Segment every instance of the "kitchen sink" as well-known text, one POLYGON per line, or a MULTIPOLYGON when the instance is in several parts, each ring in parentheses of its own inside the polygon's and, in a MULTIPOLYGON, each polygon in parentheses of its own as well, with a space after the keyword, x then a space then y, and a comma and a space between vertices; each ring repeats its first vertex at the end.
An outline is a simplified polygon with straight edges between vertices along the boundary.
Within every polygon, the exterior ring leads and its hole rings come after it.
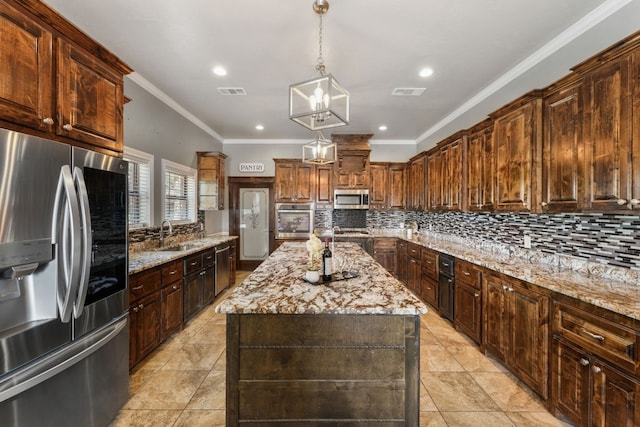
POLYGON ((199 245, 195 244, 181 244, 179 245, 174 245, 158 249, 158 251, 175 252, 179 252, 188 250, 193 249, 199 247, 199 245))

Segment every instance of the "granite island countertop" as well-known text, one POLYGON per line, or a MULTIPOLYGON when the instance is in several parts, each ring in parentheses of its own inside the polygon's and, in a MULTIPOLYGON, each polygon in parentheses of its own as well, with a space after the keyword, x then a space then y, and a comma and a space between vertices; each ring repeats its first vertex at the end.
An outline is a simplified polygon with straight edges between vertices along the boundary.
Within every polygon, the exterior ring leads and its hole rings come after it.
POLYGON ((376 262, 358 244, 348 243, 335 243, 334 258, 345 257, 352 261, 351 270, 358 273, 358 277, 322 284, 310 284, 303 280, 309 256, 304 241, 286 242, 259 266, 216 307, 216 312, 230 314, 365 314, 416 315, 426 313, 428 308, 401 283, 376 262))
POLYGON ((181 242, 181 244, 189 244, 190 248, 186 250, 178 251, 144 250, 130 253, 128 262, 129 274, 132 274, 170 262, 198 252, 210 248, 220 245, 238 238, 237 236, 223 235, 212 235, 203 238, 181 242))

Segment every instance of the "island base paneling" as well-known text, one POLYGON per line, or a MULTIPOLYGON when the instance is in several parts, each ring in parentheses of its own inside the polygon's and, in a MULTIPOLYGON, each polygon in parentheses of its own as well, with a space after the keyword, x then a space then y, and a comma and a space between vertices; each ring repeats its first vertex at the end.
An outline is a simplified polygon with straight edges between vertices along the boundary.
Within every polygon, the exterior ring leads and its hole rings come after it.
POLYGON ((419 416, 419 315, 351 315, 325 314, 311 315, 227 314, 227 426, 244 425, 278 425, 294 422, 301 426, 318 426, 318 420, 343 425, 354 425, 365 421, 387 426, 418 426, 419 416))

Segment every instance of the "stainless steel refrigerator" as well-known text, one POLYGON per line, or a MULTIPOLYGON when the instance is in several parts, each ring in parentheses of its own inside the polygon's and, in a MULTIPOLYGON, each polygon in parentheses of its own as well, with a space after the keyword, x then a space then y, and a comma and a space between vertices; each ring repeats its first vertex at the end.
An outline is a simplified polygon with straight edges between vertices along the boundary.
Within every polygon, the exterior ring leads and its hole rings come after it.
POLYGON ((121 159, 0 128, 0 425, 12 426, 105 426, 114 418, 128 397, 128 364, 127 163, 121 159))

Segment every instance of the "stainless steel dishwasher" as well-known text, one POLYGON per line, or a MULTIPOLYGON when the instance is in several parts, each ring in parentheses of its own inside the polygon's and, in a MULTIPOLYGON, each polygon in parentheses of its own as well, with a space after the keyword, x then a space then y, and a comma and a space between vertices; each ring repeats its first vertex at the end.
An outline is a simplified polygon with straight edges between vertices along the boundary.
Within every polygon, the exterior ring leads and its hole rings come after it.
POLYGON ((226 245, 223 247, 216 248, 215 253, 215 294, 216 296, 230 285, 230 272, 229 251, 229 247, 230 246, 226 245))

